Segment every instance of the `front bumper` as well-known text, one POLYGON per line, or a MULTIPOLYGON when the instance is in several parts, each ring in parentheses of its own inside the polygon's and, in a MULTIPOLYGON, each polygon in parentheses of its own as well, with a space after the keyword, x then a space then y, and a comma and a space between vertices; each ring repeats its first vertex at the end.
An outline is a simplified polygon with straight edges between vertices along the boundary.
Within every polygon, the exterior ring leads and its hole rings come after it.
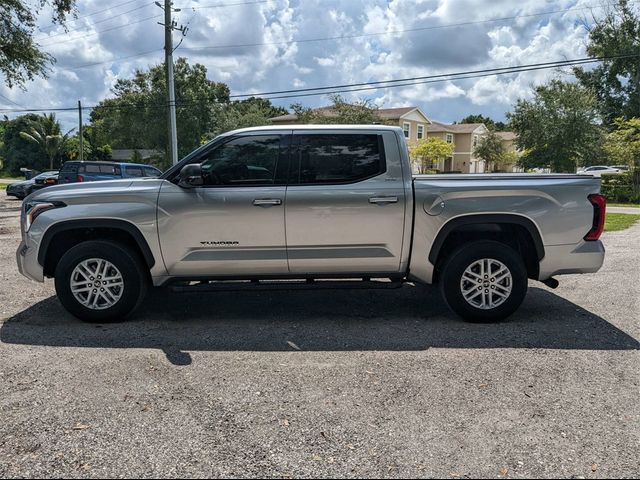
POLYGON ((603 243, 599 241, 583 241, 577 244, 569 245, 563 245, 545 246, 545 256, 540 263, 539 280, 545 280, 555 275, 586 273, 593 273, 598 271, 604 262, 605 250, 603 243))
POLYGON ((23 239, 20 244, 16 253, 17 264, 20 273, 30 279, 39 282, 44 282, 44 278, 43 267, 38 262, 38 246, 34 244, 30 244, 29 240, 26 241, 23 239))

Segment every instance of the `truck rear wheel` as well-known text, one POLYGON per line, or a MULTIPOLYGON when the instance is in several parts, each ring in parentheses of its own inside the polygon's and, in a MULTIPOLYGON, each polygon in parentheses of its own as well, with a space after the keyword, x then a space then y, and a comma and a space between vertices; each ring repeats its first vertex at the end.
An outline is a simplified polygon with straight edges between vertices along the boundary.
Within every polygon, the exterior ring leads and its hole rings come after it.
POLYGON ((495 322, 506 318, 516 311, 523 301, 527 291, 528 279, 525 264, 519 253, 507 245, 494 241, 475 241, 461 247, 448 257, 443 266, 441 280, 441 291, 446 302, 451 309, 465 320, 472 322, 495 322))
POLYGON ((97 323, 122 321, 136 309, 145 296, 148 282, 144 265, 138 255, 126 246, 107 241, 88 241, 76 245, 63 255, 56 267, 55 274, 55 286, 58 297, 63 305, 70 313, 84 321, 97 323))

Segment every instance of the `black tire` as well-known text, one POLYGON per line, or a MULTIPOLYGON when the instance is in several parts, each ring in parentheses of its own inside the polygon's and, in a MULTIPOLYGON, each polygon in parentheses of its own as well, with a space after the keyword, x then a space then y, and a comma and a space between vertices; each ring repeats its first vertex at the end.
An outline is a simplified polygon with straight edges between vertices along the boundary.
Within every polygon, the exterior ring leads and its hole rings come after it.
POLYGON ((65 308, 76 317, 87 322, 97 323, 116 322, 125 320, 127 316, 133 313, 145 297, 148 285, 148 270, 136 252, 125 246, 111 241, 86 241, 73 247, 64 254, 58 263, 55 270, 55 286, 58 297, 65 308), (71 282, 73 271, 81 262, 93 258, 106 260, 118 269, 122 277, 123 286, 119 298, 112 306, 102 309, 92 309, 82 304, 74 295, 71 290, 71 282))
MULTIPOLYGON (((441 291, 445 301, 451 310, 468 322, 485 323, 495 322, 505 319, 517 310, 525 298, 528 286, 528 277, 526 267, 519 253, 508 245, 495 241, 475 241, 461 247, 452 253, 444 262, 440 283, 441 291), (505 300, 499 298, 496 302, 497 306, 484 309, 472 304, 472 302, 486 302, 483 297, 488 300, 488 295, 492 295, 491 300, 495 298, 496 284, 491 283, 491 276, 478 282, 480 299, 476 296, 467 302, 463 294, 463 286, 469 289, 476 286, 468 280, 462 280, 466 269, 482 259, 496 260, 508 268, 511 275, 511 281, 503 280, 503 284, 510 285, 511 290, 505 300), (481 289, 485 289, 489 294, 484 296, 481 289)), ((497 285, 501 293, 505 294, 507 290, 497 285)), ((497 269, 498 265, 492 261, 492 266, 497 269)))

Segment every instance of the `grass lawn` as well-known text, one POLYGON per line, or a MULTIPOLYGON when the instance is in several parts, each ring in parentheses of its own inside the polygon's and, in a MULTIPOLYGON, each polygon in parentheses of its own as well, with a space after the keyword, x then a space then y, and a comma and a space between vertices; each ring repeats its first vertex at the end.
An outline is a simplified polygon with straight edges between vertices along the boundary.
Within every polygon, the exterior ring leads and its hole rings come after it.
POLYGON ((6 189, 8 184, 2 183, 0 183, 0 190, 2 190, 6 189))
POLYGON ((640 220, 640 214, 607 213, 606 215, 605 228, 604 227, 605 232, 620 231, 628 228, 638 221, 640 220))

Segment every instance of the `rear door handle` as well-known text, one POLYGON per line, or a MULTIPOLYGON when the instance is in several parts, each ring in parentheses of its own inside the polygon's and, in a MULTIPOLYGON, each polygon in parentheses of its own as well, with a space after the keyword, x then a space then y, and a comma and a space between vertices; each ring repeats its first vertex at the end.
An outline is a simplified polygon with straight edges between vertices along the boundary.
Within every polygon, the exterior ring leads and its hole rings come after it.
POLYGON ((253 205, 256 206, 272 206, 279 205, 283 204, 281 199, 254 199, 253 201, 253 205))
POLYGON ((398 203, 398 197, 396 196, 381 196, 379 197, 370 197, 369 199, 369 203, 374 204, 398 203))

